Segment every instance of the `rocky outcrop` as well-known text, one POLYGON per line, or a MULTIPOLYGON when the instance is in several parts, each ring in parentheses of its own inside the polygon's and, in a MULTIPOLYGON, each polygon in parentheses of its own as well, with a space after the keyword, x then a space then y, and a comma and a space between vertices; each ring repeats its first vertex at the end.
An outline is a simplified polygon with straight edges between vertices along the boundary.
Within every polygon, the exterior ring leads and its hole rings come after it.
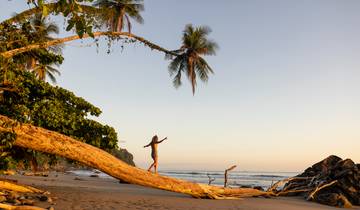
POLYGON ((355 163, 350 159, 343 160, 336 156, 332 155, 308 168, 303 173, 298 175, 285 184, 284 188, 282 190, 283 193, 288 192, 292 195, 304 195, 309 200, 315 201, 323 204, 340 207, 350 207, 353 205, 360 205, 360 165, 355 163))
POLYGON ((135 166, 135 164, 133 160, 133 155, 125 149, 119 148, 121 149, 115 149, 111 151, 111 154, 118 158, 119 159, 123 161, 132 166, 135 166))

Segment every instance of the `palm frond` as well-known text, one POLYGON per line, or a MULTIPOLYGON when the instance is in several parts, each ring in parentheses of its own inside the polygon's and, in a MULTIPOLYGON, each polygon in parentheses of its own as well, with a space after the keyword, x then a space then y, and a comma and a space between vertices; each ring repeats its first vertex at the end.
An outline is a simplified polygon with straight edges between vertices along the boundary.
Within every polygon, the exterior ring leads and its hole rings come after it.
POLYGON ((174 58, 171 62, 169 66, 169 71, 171 76, 176 74, 173 81, 175 87, 179 87, 181 84, 181 74, 184 70, 191 84, 193 93, 194 95, 197 84, 196 78, 199 78, 202 82, 207 82, 209 78, 209 74, 213 73, 212 69, 201 55, 215 55, 218 46, 216 42, 209 40, 207 36, 210 34, 211 30, 208 26, 193 27, 191 24, 187 24, 183 32, 182 43, 180 50, 176 51, 179 55, 174 58))

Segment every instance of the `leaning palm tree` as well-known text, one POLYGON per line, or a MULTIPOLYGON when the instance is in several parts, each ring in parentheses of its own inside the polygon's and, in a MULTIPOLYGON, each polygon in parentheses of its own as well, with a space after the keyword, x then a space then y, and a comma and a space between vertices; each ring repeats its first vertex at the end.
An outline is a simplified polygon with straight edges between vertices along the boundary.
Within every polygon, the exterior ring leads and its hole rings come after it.
MULTIPOLYGON (((56 83, 55 73, 60 75, 60 71, 53 66, 59 66, 60 63, 56 61, 44 63, 40 62, 40 60, 37 53, 30 53, 29 58, 27 64, 27 68, 35 74, 38 79, 45 81, 47 76, 54 83, 56 83)), ((30 19, 31 26, 34 32, 34 37, 36 37, 37 41, 42 42, 50 41, 55 39, 50 35, 54 34, 58 34, 59 30, 58 26, 54 23, 48 23, 45 18, 40 15, 36 15, 30 19)), ((60 54, 62 49, 62 45, 55 45, 57 46, 52 46, 48 48, 50 53, 60 54)))
POLYGON ((125 25, 125 20, 127 24, 128 32, 131 33, 131 23, 130 18, 134 19, 137 22, 142 24, 144 20, 140 14, 140 12, 144 11, 144 7, 143 0, 97 0, 93 5, 100 8, 107 10, 105 17, 104 15, 104 20, 112 31, 121 32, 125 25))
POLYGON ((205 60, 200 56, 207 55, 215 55, 215 52, 218 47, 218 45, 213 41, 208 40, 207 35, 211 32, 211 28, 203 26, 194 28, 192 25, 187 25, 184 31, 182 41, 182 45, 180 49, 176 51, 178 54, 171 62, 169 66, 169 71, 171 76, 174 76, 173 83, 176 88, 182 84, 181 79, 182 73, 185 72, 188 78, 191 83, 193 95, 195 93, 196 81, 197 77, 204 82, 207 82, 210 73, 214 73, 212 69, 205 60))

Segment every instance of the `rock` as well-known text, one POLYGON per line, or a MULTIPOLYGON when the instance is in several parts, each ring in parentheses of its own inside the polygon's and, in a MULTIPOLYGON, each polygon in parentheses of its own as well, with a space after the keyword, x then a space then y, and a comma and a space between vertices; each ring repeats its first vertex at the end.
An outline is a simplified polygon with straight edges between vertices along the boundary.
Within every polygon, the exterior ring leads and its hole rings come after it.
POLYGON ((98 177, 100 176, 96 174, 92 174, 92 175, 89 176, 91 177, 98 177))
POLYGON ((74 180, 82 181, 86 181, 84 179, 77 177, 75 177, 74 180))
POLYGON ((130 183, 123 180, 119 179, 119 183, 122 184, 128 184, 130 183))
POLYGON ((360 205, 360 171, 359 164, 355 164, 351 159, 347 159, 343 160, 336 156, 332 155, 308 168, 301 174, 300 174, 295 177, 309 177, 309 179, 301 180, 293 180, 288 182, 283 189, 292 190, 303 188, 312 189, 310 192, 295 193, 298 195, 302 195, 309 198, 310 193, 317 189, 316 193, 310 198, 317 202, 333 206, 344 207, 350 207, 353 205, 360 205), (334 183, 323 188, 319 188, 328 183, 334 183))
POLYGON ((327 158, 317 163, 305 170, 305 172, 297 176, 301 177, 310 177, 323 173, 325 173, 333 166, 338 162, 342 160, 342 159, 336 156, 332 155, 327 158))
POLYGON ((48 201, 48 196, 43 195, 40 195, 36 197, 41 201, 48 201))
POLYGON ((119 159, 123 161, 132 166, 135 166, 135 164, 133 160, 133 155, 126 150, 126 149, 121 148, 119 149, 113 149, 110 153, 119 159))
POLYGON ((341 194, 335 193, 324 193, 317 195, 315 201, 316 201, 322 204, 334 206, 340 207, 351 208, 352 206, 352 204, 348 201, 346 197, 341 194))

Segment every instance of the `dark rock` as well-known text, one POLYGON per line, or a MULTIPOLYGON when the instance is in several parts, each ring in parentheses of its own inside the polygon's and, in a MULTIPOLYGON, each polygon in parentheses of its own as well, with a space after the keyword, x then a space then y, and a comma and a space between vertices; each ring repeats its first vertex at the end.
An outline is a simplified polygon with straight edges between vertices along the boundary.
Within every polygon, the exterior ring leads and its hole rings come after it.
POLYGON ((265 191, 263 187, 259 186, 254 186, 253 189, 256 189, 261 191, 265 191))
POLYGON ((91 177, 98 177, 100 176, 96 174, 92 174, 92 175, 89 176, 91 177))
POLYGON ((119 183, 122 184, 128 184, 130 183, 123 180, 119 179, 119 183))
POLYGON ((300 174, 295 177, 309 177, 309 179, 297 180, 296 179, 288 182, 283 189, 290 190, 294 190, 302 188, 313 189, 309 192, 304 192, 299 194, 309 197, 309 195, 314 189, 318 189, 325 184, 334 183, 314 193, 316 194, 312 197, 314 201, 324 204, 341 207, 348 207, 352 205, 360 205, 360 171, 359 164, 355 164, 352 160, 348 159, 342 160, 341 158, 332 155, 308 168, 301 174, 300 174))
POLYGON ((332 155, 327 158, 317 163, 305 170, 305 172, 297 176, 301 177, 311 177, 322 173, 326 173, 329 169, 330 168, 340 161, 342 160, 342 159, 334 155, 332 155))
POLYGON ((324 193, 317 195, 315 201, 316 201, 322 204, 334 206, 339 207, 351 208, 352 206, 352 204, 348 201, 346 197, 341 194, 335 193, 324 193))
POLYGON ((36 197, 41 201, 48 201, 48 197, 44 195, 40 195, 36 197))

